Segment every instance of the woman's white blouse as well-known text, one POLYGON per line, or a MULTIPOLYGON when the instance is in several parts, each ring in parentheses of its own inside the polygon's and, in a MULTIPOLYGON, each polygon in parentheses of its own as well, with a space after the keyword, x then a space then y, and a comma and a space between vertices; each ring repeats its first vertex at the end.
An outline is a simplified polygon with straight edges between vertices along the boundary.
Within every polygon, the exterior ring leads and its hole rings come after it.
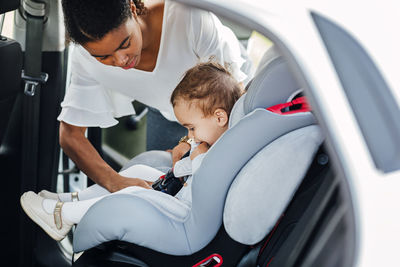
POLYGON ((183 76, 185 71, 199 62, 206 61, 212 56, 223 64, 228 63, 232 73, 238 81, 242 81, 248 76, 239 69, 245 61, 241 56, 240 46, 233 32, 228 28, 222 25, 216 16, 209 12, 185 6, 175 2, 165 1, 162 33, 160 47, 155 69, 151 72, 134 69, 125 70, 119 67, 107 66, 99 62, 82 47, 78 45, 74 47, 71 60, 71 81, 66 91, 66 96, 61 104, 62 110, 57 120, 78 126, 87 127, 99 126, 105 128, 119 123, 115 118, 136 113, 133 108, 132 101, 136 100, 159 110, 168 120, 176 120, 170 102, 170 95, 183 76))

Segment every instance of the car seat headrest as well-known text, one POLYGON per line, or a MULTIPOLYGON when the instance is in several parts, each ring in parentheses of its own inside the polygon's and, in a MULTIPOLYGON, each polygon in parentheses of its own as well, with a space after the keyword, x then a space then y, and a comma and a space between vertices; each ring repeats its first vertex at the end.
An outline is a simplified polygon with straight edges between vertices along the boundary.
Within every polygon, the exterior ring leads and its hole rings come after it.
POLYGON ((288 102, 288 100, 299 92, 301 88, 289 69, 288 65, 282 56, 281 57, 273 47, 266 52, 261 60, 258 68, 254 77, 247 85, 246 92, 235 104, 232 110, 229 125, 231 127, 244 116, 258 108, 267 108, 282 103, 288 102))
POLYGON ((252 81, 245 96, 243 104, 244 114, 247 114, 257 108, 266 108, 278 104, 286 102, 291 95, 300 89, 300 87, 291 73, 285 60, 281 56, 274 59, 261 69, 252 81))

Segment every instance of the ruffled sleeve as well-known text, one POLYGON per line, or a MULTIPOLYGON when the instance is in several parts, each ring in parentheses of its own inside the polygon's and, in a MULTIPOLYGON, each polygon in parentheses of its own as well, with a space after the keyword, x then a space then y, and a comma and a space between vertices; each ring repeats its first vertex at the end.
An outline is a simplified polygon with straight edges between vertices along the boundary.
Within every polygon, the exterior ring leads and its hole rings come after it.
POLYGON ((72 67, 71 82, 66 91, 66 94, 62 103, 61 104, 62 109, 60 114, 57 119, 76 126, 85 127, 100 127, 104 128, 112 126, 118 123, 118 122, 115 118, 128 115, 135 113, 132 103, 133 99, 114 91, 108 90, 105 88, 95 80, 91 78, 89 74, 82 65, 86 63, 79 62, 78 57, 73 55, 72 62, 71 61, 72 67))
POLYGON ((219 62, 227 67, 237 81, 242 82, 247 78, 248 74, 244 72, 241 68, 245 62, 249 61, 245 49, 241 49, 239 42, 233 32, 227 27, 223 25, 215 15, 209 12, 197 9, 192 9, 191 24, 189 33, 193 42, 194 51, 201 62, 208 61, 210 57, 214 57, 219 62))

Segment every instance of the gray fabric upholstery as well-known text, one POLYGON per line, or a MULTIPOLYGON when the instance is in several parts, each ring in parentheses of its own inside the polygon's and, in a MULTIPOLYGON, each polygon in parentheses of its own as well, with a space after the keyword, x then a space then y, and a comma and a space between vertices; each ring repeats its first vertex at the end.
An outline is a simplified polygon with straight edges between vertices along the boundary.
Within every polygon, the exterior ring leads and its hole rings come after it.
POLYGON ((89 209, 87 213, 78 225, 74 233, 73 248, 75 252, 85 250, 110 240, 121 240, 131 242, 142 246, 152 248, 170 254, 182 253, 186 254, 190 254, 190 248, 186 238, 183 221, 186 215, 182 212, 187 210, 180 201, 169 195, 155 191, 149 190, 150 194, 157 194, 156 200, 162 195, 164 201, 155 202, 150 200, 150 195, 147 199, 139 195, 123 194, 119 194, 104 198, 89 209))
POLYGON ((281 56, 277 49, 275 45, 273 45, 264 53, 259 63, 256 71, 254 76, 258 76, 258 75, 260 72, 262 70, 268 65, 275 59, 281 56))
POLYGON ((291 94, 299 89, 300 87, 292 75, 288 75, 289 69, 287 64, 282 57, 279 57, 274 59, 269 63, 267 68, 263 68, 255 78, 251 81, 251 88, 263 88, 263 90, 248 90, 243 104, 244 106, 244 113, 246 114, 257 108, 266 108, 281 103, 285 103, 291 94))
POLYGON ((288 98, 293 95, 294 92, 299 92, 300 87, 292 76, 288 75, 289 71, 287 64, 279 54, 275 46, 272 46, 263 56, 256 71, 254 79, 249 82, 247 91, 235 104, 231 112, 229 123, 229 127, 231 127, 245 115, 257 108, 265 108, 277 104, 287 102, 288 98))
MULTIPOLYGON (((292 145, 297 146, 292 133, 299 129, 314 129, 315 119, 311 113, 301 113, 284 116, 269 112, 264 108, 283 102, 295 91, 299 88, 291 76, 283 59, 278 57, 274 59, 261 70, 251 83, 246 94, 235 107, 231 115, 231 126, 206 154, 200 167, 193 175, 192 190, 192 205, 190 209, 181 208, 173 197, 163 196, 162 202, 155 199, 162 193, 153 191, 147 196, 134 195, 113 195, 104 198, 91 207, 77 227, 74 236, 73 247, 75 252, 85 250, 110 240, 121 240, 137 244, 161 252, 173 255, 190 255, 203 248, 215 237, 223 222, 223 216, 229 234, 240 242, 252 243, 271 228, 276 219, 290 200, 304 173, 317 145, 316 132, 302 132, 307 137, 297 136, 301 142, 308 140, 310 147, 305 150, 307 154, 303 161, 287 162, 292 166, 295 162, 300 164, 286 178, 288 188, 279 188, 278 179, 263 179, 264 176, 250 178, 259 171, 258 163, 265 160, 265 165, 272 165, 276 160, 268 153, 279 145, 282 150, 292 154, 293 150, 292 145), (276 201, 272 193, 262 205, 270 208, 273 214, 268 217, 254 217, 240 218, 240 214, 245 210, 253 217, 259 207, 249 205, 260 200, 250 195, 258 193, 246 183, 248 179, 255 179, 262 184, 264 190, 273 189, 282 193, 276 207, 274 207, 276 201), (241 233, 237 229, 252 221, 257 224, 259 219, 263 228, 256 228, 256 233, 241 233), (240 197, 250 206, 237 206, 236 197, 240 197), (232 184, 237 175, 239 180, 232 184)), ((261 169, 266 173, 271 172, 271 177, 277 176, 278 169, 261 169)))
POLYGON ((245 116, 243 102, 244 104, 245 96, 247 95, 243 94, 236 102, 232 109, 229 120, 229 128, 231 128, 241 119, 245 116))
POLYGON ((233 239, 241 243, 251 245, 255 244, 262 240, 271 230, 294 195, 323 139, 321 132, 318 126, 312 125, 288 133, 277 139, 257 153, 242 169, 233 182, 229 190, 225 204, 223 220, 226 231, 233 239))

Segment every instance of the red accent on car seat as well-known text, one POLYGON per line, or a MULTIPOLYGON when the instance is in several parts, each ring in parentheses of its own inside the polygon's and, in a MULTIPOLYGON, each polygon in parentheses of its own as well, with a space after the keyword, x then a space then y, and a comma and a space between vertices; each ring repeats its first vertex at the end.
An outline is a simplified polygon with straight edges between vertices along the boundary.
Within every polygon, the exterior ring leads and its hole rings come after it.
POLYGON ((279 225, 282 219, 285 215, 286 214, 282 214, 279 219, 274 226, 274 227, 268 236, 264 244, 260 250, 258 256, 260 256, 267 245, 272 237, 275 231, 279 225))
POLYGON ((271 263, 274 258, 273 256, 267 264, 266 267, 268 267, 271 263))
POLYGON ((166 175, 165 174, 161 176, 160 175, 159 179, 165 179, 166 175))
POLYGON ((303 96, 295 99, 290 102, 280 104, 272 106, 266 109, 268 110, 275 113, 282 115, 287 115, 302 112, 308 112, 312 110, 306 100, 306 97, 303 96), (300 105, 300 108, 298 109, 286 111, 284 111, 284 109, 295 105, 300 105))
POLYGON ((222 256, 218 254, 214 253, 215 254, 212 254, 206 258, 191 267, 217 267, 222 266, 223 260, 222 256), (212 264, 216 263, 215 264, 215 265, 212 264))

